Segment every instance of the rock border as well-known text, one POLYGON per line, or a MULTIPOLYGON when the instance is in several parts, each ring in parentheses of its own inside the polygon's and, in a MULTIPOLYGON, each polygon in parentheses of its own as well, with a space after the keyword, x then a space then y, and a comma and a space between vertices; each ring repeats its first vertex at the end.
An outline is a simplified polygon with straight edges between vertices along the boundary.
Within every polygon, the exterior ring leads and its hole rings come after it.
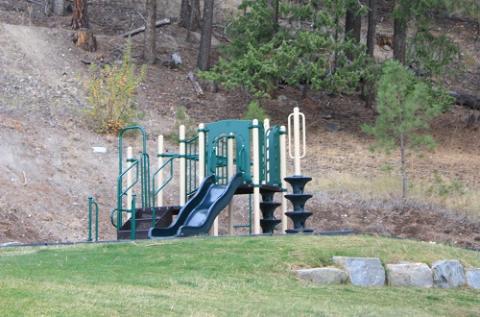
POLYGON ((386 285, 393 287, 440 288, 452 288, 467 287, 473 289, 480 289, 480 268, 467 268, 466 270, 459 260, 453 259, 440 260, 433 262, 430 266, 425 263, 420 263, 401 261, 397 263, 389 263, 384 266, 379 258, 335 256, 331 258, 335 266, 298 269, 294 271, 298 278, 304 280, 320 285, 338 285, 348 283, 356 286, 365 287, 382 287, 386 285))

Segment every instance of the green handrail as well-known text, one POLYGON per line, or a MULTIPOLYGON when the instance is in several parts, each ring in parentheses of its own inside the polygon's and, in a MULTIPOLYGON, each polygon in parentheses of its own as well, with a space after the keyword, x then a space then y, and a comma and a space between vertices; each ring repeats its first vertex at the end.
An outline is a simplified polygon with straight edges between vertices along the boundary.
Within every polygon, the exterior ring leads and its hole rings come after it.
MULTIPOLYGON (((119 131, 118 140, 118 145, 119 175, 117 182, 117 230, 121 229, 122 223, 123 203, 123 197, 127 191, 122 191, 123 183, 123 176, 127 173, 123 169, 123 137, 126 132, 131 131, 139 131, 142 137, 142 149, 140 163, 140 177, 142 196, 142 208, 150 207, 150 175, 149 158, 147 152, 147 134, 142 126, 130 126, 119 131)), ((138 167, 137 170, 137 178, 134 184, 138 184, 138 167)), ((134 186, 133 185, 127 189, 127 190, 134 186)), ((138 163, 134 165, 138 166, 138 163)))
POLYGON ((138 183, 139 179, 139 161, 135 159, 128 160, 133 163, 124 171, 117 177, 117 200, 118 202, 116 210, 117 212, 117 229, 119 231, 123 224, 123 218, 122 214, 124 210, 123 209, 123 198, 131 188, 132 188, 138 183), (131 185, 124 190, 123 189, 123 178, 132 168, 135 168, 135 178, 131 185))
POLYGON ((97 243, 99 234, 98 230, 99 218, 98 220, 99 214, 99 207, 97 203, 94 198, 90 196, 89 198, 88 196, 88 236, 87 240, 88 242, 92 242, 92 217, 93 207, 95 207, 95 243, 96 241, 97 243))

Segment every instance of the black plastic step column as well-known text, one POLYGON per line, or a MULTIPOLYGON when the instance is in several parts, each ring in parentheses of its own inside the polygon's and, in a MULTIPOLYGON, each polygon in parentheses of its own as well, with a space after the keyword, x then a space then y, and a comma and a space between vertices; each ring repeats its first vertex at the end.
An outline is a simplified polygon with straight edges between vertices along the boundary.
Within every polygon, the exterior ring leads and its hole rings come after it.
POLYGON ((276 226, 282 221, 277 219, 276 220, 274 212, 276 208, 282 204, 274 201, 273 200, 275 192, 263 192, 262 195, 262 200, 263 200, 260 204, 260 208, 262 212, 263 217, 260 221, 261 228, 264 234, 273 234, 276 226))
POLYGON ((305 184, 312 180, 313 178, 299 175, 287 177, 284 179, 291 185, 293 193, 285 195, 285 198, 291 202, 293 206, 293 211, 287 212, 286 215, 288 217, 292 220, 294 228, 286 231, 288 234, 305 233, 311 233, 314 231, 311 229, 307 229, 305 225, 306 220, 313 214, 305 211, 305 204, 312 196, 312 195, 304 193, 305 184))

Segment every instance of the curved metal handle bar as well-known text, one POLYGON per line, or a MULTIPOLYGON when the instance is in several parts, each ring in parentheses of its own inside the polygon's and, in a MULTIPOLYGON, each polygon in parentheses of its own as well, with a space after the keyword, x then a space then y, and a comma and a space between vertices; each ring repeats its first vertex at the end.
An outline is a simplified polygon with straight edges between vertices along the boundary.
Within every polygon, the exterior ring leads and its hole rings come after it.
POLYGON ((131 126, 124 128, 119 131, 118 137, 119 165, 119 169, 120 173, 122 171, 123 163, 123 136, 126 132, 134 130, 139 130, 142 136, 142 149, 143 153, 147 153, 147 144, 146 142, 147 138, 147 134, 144 128, 140 126, 136 125, 135 126, 131 126))

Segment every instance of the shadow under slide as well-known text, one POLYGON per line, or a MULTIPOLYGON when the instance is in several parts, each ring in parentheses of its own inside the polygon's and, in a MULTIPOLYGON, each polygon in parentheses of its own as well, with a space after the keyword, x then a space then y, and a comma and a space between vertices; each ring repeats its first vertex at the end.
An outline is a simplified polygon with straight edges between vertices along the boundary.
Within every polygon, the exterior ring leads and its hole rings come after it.
POLYGON ((242 185, 244 181, 242 173, 238 173, 229 180, 227 185, 219 185, 215 184, 215 174, 204 179, 196 193, 185 205, 180 211, 174 222, 167 228, 151 228, 148 235, 150 239, 154 239, 158 237, 168 237, 175 236, 182 237, 206 234, 208 233, 215 219, 222 210, 229 204, 238 188, 242 185))

